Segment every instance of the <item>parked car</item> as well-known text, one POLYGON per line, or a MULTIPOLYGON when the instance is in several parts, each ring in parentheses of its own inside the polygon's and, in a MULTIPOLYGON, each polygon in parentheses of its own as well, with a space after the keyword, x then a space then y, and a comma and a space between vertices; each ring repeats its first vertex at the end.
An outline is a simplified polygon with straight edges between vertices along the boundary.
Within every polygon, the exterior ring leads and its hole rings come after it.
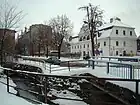
POLYGON ((60 65, 61 61, 62 60, 60 60, 56 57, 51 57, 47 59, 46 62, 49 63, 56 65, 60 65))

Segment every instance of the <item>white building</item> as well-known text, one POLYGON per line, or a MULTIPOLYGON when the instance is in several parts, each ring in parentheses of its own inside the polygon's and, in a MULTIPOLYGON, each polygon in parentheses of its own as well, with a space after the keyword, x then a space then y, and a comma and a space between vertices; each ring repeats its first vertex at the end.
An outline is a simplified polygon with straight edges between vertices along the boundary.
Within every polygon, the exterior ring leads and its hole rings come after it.
MULTIPOLYGON (((137 50, 137 37, 134 28, 121 22, 121 19, 120 19, 116 17, 110 19, 110 23, 105 24, 99 28, 99 33, 95 39, 95 44, 99 45, 98 50, 103 52, 101 53, 100 54, 100 55, 105 56, 116 56, 122 54, 120 55, 133 54, 135 55, 137 50)), ((77 52, 81 52, 82 56, 86 55, 84 54, 89 54, 91 57, 91 46, 90 37, 89 33, 88 28, 87 26, 82 26, 82 27, 77 37, 71 40, 71 52, 73 53, 77 52)))

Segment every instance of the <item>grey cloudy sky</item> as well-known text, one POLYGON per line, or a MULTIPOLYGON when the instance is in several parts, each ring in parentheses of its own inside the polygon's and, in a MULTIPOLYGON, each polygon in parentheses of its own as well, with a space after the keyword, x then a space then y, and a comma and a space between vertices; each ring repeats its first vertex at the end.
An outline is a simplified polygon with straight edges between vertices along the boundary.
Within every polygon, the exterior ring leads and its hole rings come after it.
POLYGON ((18 4, 18 8, 24 11, 24 13, 27 13, 26 17, 23 20, 21 26, 22 27, 28 26, 32 24, 39 23, 43 23, 43 21, 48 20, 51 18, 56 16, 57 15, 66 14, 74 24, 74 34, 78 34, 78 33, 83 22, 82 22, 85 15, 86 14, 82 11, 80 11, 79 12, 78 7, 85 5, 86 5, 90 2, 94 5, 100 5, 100 8, 104 10, 104 19, 107 23, 108 22, 110 18, 116 16, 120 17, 123 22, 136 28, 136 32, 138 36, 140 33, 140 0, 9 0, 14 4, 18 4))

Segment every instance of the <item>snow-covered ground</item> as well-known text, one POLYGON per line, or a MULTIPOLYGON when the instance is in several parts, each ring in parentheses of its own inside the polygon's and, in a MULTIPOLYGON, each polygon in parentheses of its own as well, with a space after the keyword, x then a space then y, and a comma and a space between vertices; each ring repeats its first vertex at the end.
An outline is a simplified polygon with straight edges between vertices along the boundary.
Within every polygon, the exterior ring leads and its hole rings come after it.
MULTIPOLYGON (((0 84, 0 105, 35 105, 31 103, 24 99, 17 96, 11 94, 7 92, 7 89, 6 85, 5 85, 1 83, 0 84)), ((10 92, 14 93, 15 94, 18 92, 14 89, 10 87, 10 92)), ((15 86, 16 86, 13 82, 12 80, 9 80, 10 85, 15 86)), ((6 79, 2 78, 0 78, 0 81, 6 83, 6 79)), ((48 105, 46 104, 42 104, 44 103, 40 104, 38 105, 48 105)))
MULTIPOLYGON (((61 97, 73 99, 77 99, 82 100, 80 97, 76 96, 77 95, 67 90, 59 91, 53 89, 47 94, 50 95, 54 95, 58 97, 61 97)), ((87 105, 85 102, 81 101, 70 100, 62 99, 58 99, 54 100, 51 100, 55 103, 57 103, 61 105, 87 105)))

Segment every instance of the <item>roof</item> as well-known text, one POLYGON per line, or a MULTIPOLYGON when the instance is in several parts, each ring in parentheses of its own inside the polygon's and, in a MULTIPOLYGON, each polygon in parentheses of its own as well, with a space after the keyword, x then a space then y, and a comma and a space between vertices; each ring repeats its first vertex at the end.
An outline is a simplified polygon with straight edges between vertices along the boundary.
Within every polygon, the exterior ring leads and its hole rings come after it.
POLYGON ((71 43, 75 43, 79 42, 79 37, 77 36, 74 37, 73 36, 70 42, 71 43))
POLYGON ((122 20, 117 17, 115 17, 110 19, 110 23, 105 24, 98 29, 101 30, 114 26, 121 27, 131 28, 135 28, 130 26, 126 24, 125 24, 122 22, 120 21, 122 20))
POLYGON ((109 37, 111 35, 112 29, 107 29, 109 30, 105 30, 101 31, 101 35, 102 36, 98 37, 98 39, 105 38, 109 37))
POLYGON ((10 31, 16 33, 16 31, 15 30, 9 29, 0 28, 1 31, 5 31, 3 30, 10 31))
POLYGON ((140 35, 136 38, 139 39, 140 39, 140 35))
POLYGON ((88 25, 83 24, 78 35, 79 36, 84 36, 89 35, 89 30, 88 25))

